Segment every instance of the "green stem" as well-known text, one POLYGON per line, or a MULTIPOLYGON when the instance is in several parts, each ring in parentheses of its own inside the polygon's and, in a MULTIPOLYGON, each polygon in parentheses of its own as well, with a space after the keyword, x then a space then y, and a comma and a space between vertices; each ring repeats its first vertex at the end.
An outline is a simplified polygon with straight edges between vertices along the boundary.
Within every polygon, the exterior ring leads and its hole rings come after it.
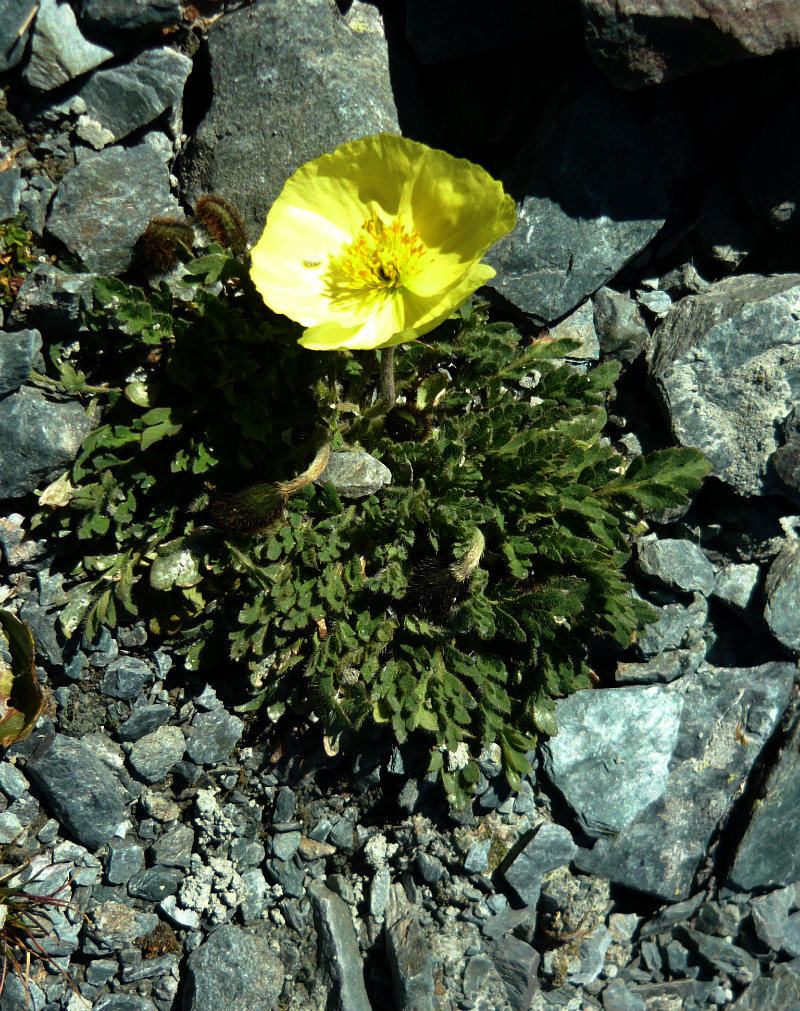
POLYGON ((381 370, 381 381, 383 400, 386 409, 390 410, 394 407, 396 400, 394 377, 394 359, 395 347, 382 348, 380 352, 381 370))

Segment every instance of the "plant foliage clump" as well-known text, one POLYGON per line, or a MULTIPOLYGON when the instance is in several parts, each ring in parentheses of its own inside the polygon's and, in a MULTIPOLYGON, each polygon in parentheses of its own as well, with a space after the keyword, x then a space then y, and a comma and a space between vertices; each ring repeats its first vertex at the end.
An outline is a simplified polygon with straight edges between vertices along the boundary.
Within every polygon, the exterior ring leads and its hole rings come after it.
POLYGON ((61 621, 67 635, 143 613, 156 633, 177 636, 189 668, 212 667, 226 654, 247 667, 254 694, 248 707, 265 706, 274 718, 288 707, 312 704, 326 719, 330 739, 352 737, 366 721, 389 724, 400 742, 413 732, 427 734, 432 744, 431 769, 438 771, 451 799, 463 804, 479 776, 475 757, 486 744, 499 744, 508 781, 517 788, 539 735, 555 733, 554 700, 590 684, 586 643, 600 634, 627 645, 652 614, 624 577, 630 540, 644 512, 685 503, 709 468, 694 449, 670 449, 627 460, 602 435, 619 365, 609 362, 582 375, 563 360, 574 344, 543 339, 525 345, 511 325, 490 323, 480 309, 401 350, 396 380, 400 403, 389 412, 380 403, 378 357, 372 352, 313 354, 296 346, 297 329, 265 309, 250 285, 243 259, 214 243, 200 258, 183 255, 182 278, 148 290, 101 278, 81 348, 50 349, 58 381, 84 396, 100 418, 69 473, 45 490, 40 522, 52 525, 70 575, 61 621), (364 498, 346 498, 309 466, 332 451, 366 450, 390 468, 392 482, 364 498))

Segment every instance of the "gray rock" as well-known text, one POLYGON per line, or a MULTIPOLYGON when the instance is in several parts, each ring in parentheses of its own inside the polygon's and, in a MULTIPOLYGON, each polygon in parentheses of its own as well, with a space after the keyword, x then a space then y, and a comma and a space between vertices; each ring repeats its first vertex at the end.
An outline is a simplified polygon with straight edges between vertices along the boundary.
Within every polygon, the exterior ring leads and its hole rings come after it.
POLYGON ((584 831, 594 839, 605 833, 618 833, 631 824, 637 816, 666 792, 672 758, 681 726, 684 697, 662 686, 636 687, 615 690, 579 692, 559 702, 557 709, 558 735, 542 745, 543 768, 547 776, 569 805, 584 831))
POLYGON ((184 874, 181 869, 172 867, 156 866, 138 873, 128 881, 128 894, 136 898, 140 898, 152 902, 157 902, 176 893, 184 880, 184 874))
POLYGON ((698 9, 692 0, 672 0, 669 4, 637 0, 581 0, 586 45, 594 63, 618 86, 629 89, 655 84, 753 56, 765 56, 784 49, 795 47, 800 30, 800 16, 793 6, 765 7, 755 18, 750 8, 737 4, 713 4, 698 18, 698 9))
POLYGON ((273 821, 280 823, 291 821, 294 816, 295 806, 295 796, 292 790, 286 786, 282 786, 278 791, 276 797, 273 815, 273 821))
POLYGON ((37 389, 24 387, 0 400, 0 431, 4 432, 0 446, 0 499, 20 497, 45 486, 73 461, 85 437, 93 427, 81 405, 74 401, 51 400, 37 389))
POLYGON ((281 887, 287 895, 296 898, 304 897, 306 890, 306 884, 305 873, 293 861, 283 861, 276 858, 267 860, 265 864, 266 868, 272 877, 281 887))
POLYGON ((164 779, 173 767, 183 756, 187 743, 180 728, 172 726, 163 726, 141 738, 134 743, 129 756, 130 765, 138 775, 148 783, 157 783, 164 779))
POLYGON ((106 877, 109 884, 125 884, 142 869, 144 858, 144 852, 141 846, 129 839, 112 839, 109 845, 110 852, 106 877))
POLYGON ((795 911, 800 904, 800 886, 795 884, 788 887, 775 890, 766 895, 754 898, 750 907, 753 925, 760 941, 768 948, 775 952, 794 958, 800 957, 800 912, 795 911))
MULTIPOLYGON (((614 882, 674 902, 689 896, 692 880, 705 855, 710 838, 739 795, 741 786, 788 704, 796 669, 790 663, 770 663, 752 668, 715 668, 708 665, 670 685, 651 689, 666 696, 676 696, 682 703, 679 733, 667 766, 668 779, 660 797, 648 803, 616 837, 601 838, 591 851, 581 851, 573 861, 580 870, 606 877, 614 882)), ((636 784, 626 784, 617 767, 620 746, 612 735, 609 746, 595 753, 594 761, 582 770, 601 796, 609 790, 642 790, 649 777, 644 757, 649 746, 644 740, 637 755, 639 779, 636 784)), ((559 737, 581 730, 561 723, 559 737)), ((578 693, 584 695, 621 694, 626 688, 610 692, 578 693)), ((628 732, 635 735, 637 718, 634 712, 628 732)))
POLYGON ((116 735, 119 740, 125 742, 134 742, 156 730, 168 722, 174 711, 172 706, 155 704, 157 705, 147 705, 133 709, 128 719, 117 728, 116 735))
POLYGON ((600 350, 598 335, 595 329, 593 308, 591 300, 587 300, 565 319, 556 325, 550 328, 550 337, 556 341, 565 338, 578 341, 580 346, 566 356, 568 361, 576 363, 585 363, 589 361, 595 361, 599 358, 600 350))
POLYGON ((64 827, 83 845, 90 849, 96 849, 110 840, 128 811, 123 790, 116 778, 97 756, 78 740, 56 734, 50 747, 34 759, 27 762, 26 769, 42 791, 45 804, 64 827))
POLYGON ((127 699, 135 699, 140 695, 146 683, 153 678, 153 673, 143 660, 133 657, 119 657, 108 664, 100 687, 103 694, 114 698, 127 699))
POLYGON ((331 453, 325 469, 315 483, 322 486, 330 482, 341 496, 359 498, 375 494, 384 486, 392 482, 392 472, 383 464, 368 453, 362 450, 331 453))
POLYGON ((21 169, 13 167, 0 172, 0 221, 14 217, 19 213, 21 195, 25 185, 21 177, 21 169))
POLYGON ((23 978, 15 973, 9 972, 5 981, 2 993, 0 997, 0 1011, 42 1011, 47 1003, 47 998, 41 988, 31 978, 23 978))
POLYGON ((604 1011, 645 1011, 645 1004, 642 997, 627 989, 625 983, 619 979, 612 979, 603 991, 602 996, 604 1011))
POLYGON ((26 188, 21 192, 19 205, 20 209, 26 216, 26 226, 37 236, 43 235, 50 199, 56 191, 56 185, 44 176, 35 176, 28 179, 26 188))
POLYGON ((577 852, 577 848, 568 830, 562 826, 548 823, 544 823, 537 828, 531 838, 517 851, 512 851, 503 863, 502 875, 507 883, 512 887, 525 905, 535 908, 538 903, 543 878, 545 874, 569 863, 577 852))
POLYGON ((254 839, 239 838, 234 840, 231 844, 230 849, 230 858, 240 871, 245 868, 258 866, 264 860, 265 854, 265 848, 263 844, 254 839))
POLYGON ((194 844, 194 832, 188 825, 179 825, 157 839, 153 846, 156 862, 161 865, 186 869, 190 866, 192 849, 194 844))
POLYGON ((800 541, 794 537, 788 539, 770 567, 766 577, 765 586, 766 603, 764 617, 771 632, 785 647, 795 653, 800 653, 800 541))
POLYGON ((434 991, 433 960, 422 930, 416 917, 408 916, 394 921, 391 925, 387 924, 384 931, 397 1011, 437 1011, 439 1005, 434 991))
POLYGON ((311 902, 317 934, 317 959, 321 976, 328 980, 333 990, 331 1005, 339 1011, 372 1011, 365 988, 362 960, 351 916, 347 905, 320 881, 315 879, 308 888, 308 896, 311 902))
MULTIPOLYGON (((800 880, 800 752, 800 723, 797 723, 768 779, 759 802, 752 811, 749 824, 740 844, 726 883, 738 890, 751 891, 792 884, 800 880)), ((745 733, 749 739, 747 728, 743 727, 745 733)))
POLYGON ((343 17, 324 0, 276 0, 232 13, 212 25, 208 38, 213 94, 210 110, 190 141, 179 168, 186 200, 192 205, 203 192, 220 193, 238 205, 254 241, 263 230, 267 212, 290 175, 303 164, 349 141, 382 132, 399 133, 390 79, 386 44, 378 11, 357 0, 343 17))
POLYGON ((108 142, 118 141, 151 122, 181 101, 184 85, 192 67, 192 60, 171 48, 145 50, 130 62, 120 66, 97 71, 78 92, 80 98, 85 102, 89 119, 100 126, 102 137, 108 137, 108 142))
POLYGON ((252 867, 241 873, 242 886, 239 907, 243 922, 247 923, 257 918, 261 913, 266 903, 267 882, 262 872, 256 868, 252 867))
POLYGON ((643 291, 638 294, 638 301, 655 316, 662 318, 667 315, 672 305, 672 300, 668 294, 664 291, 658 290, 652 291, 643 291))
POLYGON ((283 832, 274 834, 271 841, 271 848, 273 856, 283 861, 290 860, 297 850, 300 844, 301 838, 301 834, 298 830, 291 832, 283 832))
POLYGON ((729 564, 723 566, 717 576, 713 595, 737 613, 754 616, 755 605, 757 600, 757 589, 761 572, 760 567, 756 564, 729 564))
POLYGON ((661 539, 651 535, 637 542, 639 570, 644 574, 672 590, 697 591, 707 596, 711 593, 715 585, 715 573, 712 565, 697 545, 691 541, 665 538, 661 539))
POLYGON ((118 901, 110 900, 99 904, 92 910, 86 930, 88 936, 102 953, 126 950, 132 948, 136 939, 149 933, 159 924, 157 915, 132 909, 118 901))
POLYGON ((707 969, 716 974, 724 974, 740 985, 746 985, 752 982, 755 976, 760 975, 758 963, 754 957, 736 945, 726 940, 708 935, 682 924, 675 930, 675 936, 698 956, 699 960, 706 965, 707 969))
POLYGON ((483 921, 481 931, 484 936, 491 940, 496 940, 519 927, 523 927, 528 935, 532 935, 535 926, 536 912, 535 908, 527 907, 520 909, 513 909, 509 906, 483 921))
POLYGON ((733 1011, 796 1011, 800 997, 800 961, 796 960, 790 963, 774 965, 768 976, 755 980, 729 1008, 733 1011))
POLYGON ((646 684, 669 683, 696 671, 705 658, 706 652, 706 644, 699 633, 685 648, 667 650, 643 662, 618 663, 615 673, 615 681, 619 684, 646 684))
POLYGON ((486 259, 499 273, 488 283, 519 308, 532 315, 537 322, 548 323, 568 313, 608 281, 653 238, 664 223, 668 202, 647 135, 630 111, 625 98, 613 89, 592 84, 567 104, 545 138, 535 136, 503 178, 507 189, 518 201, 518 225, 490 251, 486 259))
POLYGON ((192 761, 199 765, 220 763, 228 759, 233 749, 241 736, 244 726, 243 722, 237 717, 229 715, 224 709, 220 708, 209 712, 199 713, 192 719, 191 732, 186 743, 186 750, 192 761))
POLYGON ((538 987, 537 974, 539 963, 539 954, 532 946, 515 937, 507 937, 499 942, 493 942, 489 947, 489 955, 504 984, 513 1011, 526 1011, 530 1008, 533 995, 538 987))
POLYGON ((157 28, 180 24, 182 19, 180 0, 79 0, 77 7, 80 22, 98 33, 119 30, 138 32, 144 29, 157 28))
POLYGON ((370 885, 369 899, 370 907, 370 915, 377 920, 382 919, 388 901, 391 882, 391 877, 388 865, 383 864, 375 869, 370 885))
POLYGON ((170 192, 168 168, 162 156, 146 142, 127 149, 115 147, 83 160, 61 180, 47 222, 47 229, 81 259, 89 270, 101 273, 123 273, 131 263, 134 243, 141 236, 153 216, 178 212, 179 208, 170 192))
POLYGON ((113 55, 112 50, 88 41, 79 30, 71 5, 53 0, 41 0, 34 27, 30 58, 23 72, 27 84, 41 91, 47 91, 60 86, 103 63, 113 55))
POLYGON ((742 275, 715 283, 706 293, 686 297, 676 304, 657 333, 651 371, 673 431, 680 444, 702 449, 713 465, 713 474, 745 496, 781 490, 779 479, 768 470, 769 459, 778 447, 780 425, 800 399, 800 274, 768 277, 742 275))
POLYGON ((571 966, 568 975, 568 981, 575 986, 586 986, 598 978, 603 969, 607 952, 613 940, 611 932, 604 924, 599 924, 594 930, 580 941, 578 947, 578 963, 576 967, 571 966))
POLYGON ((4 761, 0 765, 0 789, 10 800, 15 800, 24 795, 28 789, 28 782, 26 778, 16 766, 4 761))
POLYGON ((421 850, 416 856, 415 861, 421 877, 426 884, 431 885, 436 885, 442 878, 445 872, 445 867, 440 859, 421 850))
POLYGON ((187 961, 188 980, 183 1002, 183 1011, 218 1011, 225 1008, 245 1008, 249 1011, 271 1011, 281 991, 283 983, 283 967, 265 939, 234 926, 228 925, 221 927, 209 936, 207 940, 192 952, 187 961))
POLYGON ((601 287, 592 298, 594 326, 603 356, 613 358, 625 362, 631 362, 639 356, 650 336, 649 331, 641 317, 638 306, 634 300, 607 287, 601 287))
POLYGON ((637 649, 645 658, 660 657, 663 653, 681 648, 692 650, 702 638, 702 633, 707 619, 708 605, 706 599, 700 594, 694 594, 692 602, 688 606, 678 603, 669 603, 655 609, 660 616, 655 622, 646 626, 637 638, 637 649))
POLYGON ((16 66, 22 58, 30 32, 31 16, 37 6, 36 0, 6 0, 3 12, 4 16, 0 21, 0 72, 4 72, 16 66))

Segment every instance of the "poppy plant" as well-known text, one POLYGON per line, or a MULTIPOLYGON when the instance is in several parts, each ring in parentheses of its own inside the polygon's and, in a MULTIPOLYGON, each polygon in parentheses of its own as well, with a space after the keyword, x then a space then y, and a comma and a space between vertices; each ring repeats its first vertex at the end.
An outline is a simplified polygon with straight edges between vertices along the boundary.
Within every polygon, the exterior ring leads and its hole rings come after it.
POLYGON ((251 278, 267 305, 306 327, 299 344, 313 350, 390 348, 421 337, 442 323, 467 297, 496 273, 480 260, 489 248, 513 228, 516 218, 514 201, 481 166, 396 135, 382 134, 347 143, 296 170, 268 213, 265 230, 252 252, 251 278))

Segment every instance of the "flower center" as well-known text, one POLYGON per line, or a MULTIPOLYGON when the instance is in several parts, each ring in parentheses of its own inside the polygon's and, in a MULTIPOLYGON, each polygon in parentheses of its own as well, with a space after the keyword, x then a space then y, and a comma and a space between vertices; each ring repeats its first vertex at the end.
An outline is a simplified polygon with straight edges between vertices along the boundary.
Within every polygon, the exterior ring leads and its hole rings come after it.
POLYGON ((371 217, 366 219, 351 243, 329 259, 325 275, 329 297, 343 309, 351 305, 363 306, 365 300, 381 299, 391 294, 418 273, 426 251, 418 233, 407 231, 400 216, 387 225, 373 209, 371 217))

